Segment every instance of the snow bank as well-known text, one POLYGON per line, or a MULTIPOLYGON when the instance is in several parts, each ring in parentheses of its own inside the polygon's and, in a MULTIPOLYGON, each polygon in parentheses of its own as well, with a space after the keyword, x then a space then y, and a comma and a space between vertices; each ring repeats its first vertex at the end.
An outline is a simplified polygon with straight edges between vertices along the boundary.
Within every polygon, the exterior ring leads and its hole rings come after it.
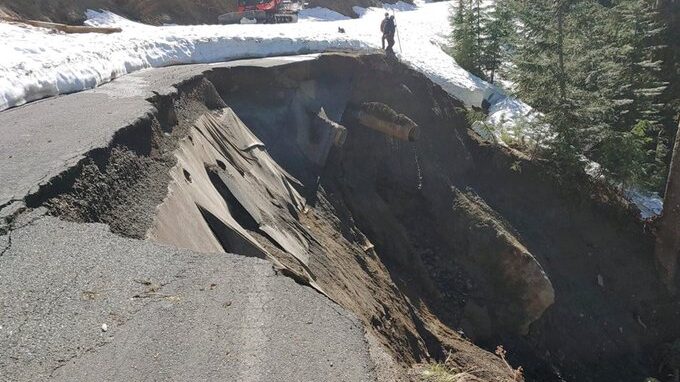
POLYGON ((314 21, 330 21, 349 20, 350 18, 338 12, 324 8, 318 7, 313 8, 308 8, 301 11, 299 15, 299 22, 314 21))
MULTIPOLYGON (((109 12, 88 12, 88 24, 94 26, 117 26, 123 29, 122 33, 107 35, 92 34, 72 35, 51 32, 43 29, 0 23, 0 37, 4 43, 0 48, 0 110, 49 96, 89 89, 120 76, 144 68, 193 63, 209 63, 235 59, 317 52, 339 49, 369 51, 380 47, 379 25, 385 10, 372 8, 359 10, 363 18, 353 20, 327 9, 315 8, 306 10, 301 14, 302 23, 283 25, 238 25, 170 26, 154 27, 130 21, 109 12), (342 27, 347 33, 339 33, 338 27, 342 27)), ((462 69, 441 48, 446 42, 445 35, 449 33, 448 14, 450 4, 446 2, 414 5, 401 2, 387 7, 389 11, 395 13, 399 27, 399 57, 409 65, 425 74, 452 94, 468 104, 479 106, 483 98, 493 87, 462 69)))
POLYGON ((122 75, 146 68, 191 63, 211 63, 242 58, 320 52, 330 49, 367 50, 371 48, 363 41, 338 32, 337 27, 323 23, 308 23, 315 28, 302 28, 295 24, 274 26, 268 25, 203 26, 173 26, 155 27, 132 22, 107 12, 88 12, 88 24, 96 26, 117 25, 124 29, 122 33, 109 35, 95 34, 73 35, 54 33, 40 28, 24 27, 0 23, 0 38, 3 42, 0 52, 0 110, 50 96, 90 89, 122 75))
POLYGON ((663 208, 663 199, 658 194, 654 193, 644 192, 633 189, 627 189, 624 193, 628 199, 637 206, 641 213, 641 218, 646 219, 652 218, 661 215, 663 208))

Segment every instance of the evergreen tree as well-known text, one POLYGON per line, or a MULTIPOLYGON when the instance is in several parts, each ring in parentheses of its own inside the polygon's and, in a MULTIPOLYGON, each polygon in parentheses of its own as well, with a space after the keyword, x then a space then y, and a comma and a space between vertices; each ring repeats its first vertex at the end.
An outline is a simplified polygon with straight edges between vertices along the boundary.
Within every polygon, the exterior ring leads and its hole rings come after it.
POLYGON ((541 122, 551 125, 556 135, 549 154, 566 170, 578 171, 580 164, 579 156, 584 150, 584 134, 588 131, 582 128, 586 125, 582 112, 582 104, 576 96, 572 84, 573 70, 568 52, 573 52, 574 36, 574 7, 577 2, 573 0, 514 0, 512 5, 516 24, 518 28, 513 40, 511 79, 514 83, 518 97, 543 113, 541 122))
POLYGON ((459 0, 453 18, 453 56, 462 67, 483 78, 495 81, 500 67, 508 67, 507 78, 513 82, 516 95, 542 113, 538 123, 550 125, 556 134, 546 152, 565 170, 581 171, 583 156, 599 161, 611 178, 653 189, 660 188, 664 180, 667 154, 666 139, 659 122, 663 120, 660 98, 666 87, 661 75, 659 55, 661 32, 653 0, 499 0, 490 7, 483 7, 481 0, 459 0))
POLYGON ((660 124, 661 116, 661 105, 658 99, 666 87, 661 78, 661 62, 655 59, 661 47, 658 43, 661 30, 657 22, 654 6, 647 0, 621 0, 608 10, 607 16, 603 21, 600 34, 605 37, 604 44, 593 47, 593 51, 605 53, 599 61, 601 71, 597 77, 594 89, 587 88, 596 93, 601 101, 607 102, 610 106, 601 116, 599 122, 607 127, 602 135, 600 149, 594 153, 595 157, 611 175, 625 183, 634 183, 642 187, 659 190, 663 185, 666 171, 667 141, 660 124), (625 162, 620 158, 629 158, 625 162))
POLYGON ((675 136, 680 118, 680 37, 680 1, 676 0, 657 0, 657 11, 658 21, 664 26, 664 30, 661 36, 661 41, 664 47, 660 52, 660 57, 663 61, 661 75, 668 86, 661 98, 661 103, 665 105, 662 111, 665 134, 668 138, 675 136))
POLYGON ((659 106, 658 99, 665 86, 659 79, 659 62, 654 60, 657 47, 655 36, 661 31, 655 23, 654 11, 649 0, 619 0, 607 7, 594 0, 576 0, 540 1, 514 0, 513 5, 513 16, 520 27, 513 44, 512 75, 519 96, 544 114, 544 121, 553 126, 557 136, 551 152, 561 165, 576 165, 581 154, 601 162, 607 173, 620 181, 652 188, 662 185, 666 151, 664 138, 658 135, 659 106))
POLYGON ((450 52, 452 56, 460 66, 467 70, 470 70, 472 66, 473 46, 474 46, 472 33, 467 22, 468 14, 468 9, 465 0, 458 0, 458 4, 452 12, 451 23, 453 31, 452 33, 451 40, 452 45, 450 52))
POLYGON ((618 48, 617 56, 613 59, 619 64, 618 72, 616 76, 618 88, 614 89, 613 99, 623 106, 618 109, 620 117, 619 126, 632 126, 643 120, 653 122, 658 122, 660 109, 658 99, 665 89, 665 85, 660 79, 661 62, 654 59, 661 48, 657 43, 662 30, 656 21, 656 12, 652 4, 647 0, 626 0, 618 3, 611 11, 611 16, 614 42, 618 48))
POLYGON ((508 4, 508 0, 498 0, 496 3, 485 9, 483 17, 481 19, 483 27, 482 33, 483 37, 480 45, 482 48, 480 61, 486 77, 491 83, 495 82, 497 73, 508 56, 508 46, 513 27, 512 20, 512 14, 508 4))
POLYGON ((477 19, 482 16, 479 9, 480 0, 459 0, 456 7, 452 10, 453 14, 451 21, 453 31, 451 38, 452 48, 451 46, 450 53, 459 65, 463 68, 480 77, 484 77, 481 68, 481 50, 479 45, 481 40, 481 20, 477 19))
POLYGON ((483 48, 482 44, 483 40, 484 17, 482 5, 482 0, 470 0, 469 6, 468 21, 474 37, 473 61, 474 65, 471 72, 480 77, 484 77, 482 58, 482 54, 483 48))

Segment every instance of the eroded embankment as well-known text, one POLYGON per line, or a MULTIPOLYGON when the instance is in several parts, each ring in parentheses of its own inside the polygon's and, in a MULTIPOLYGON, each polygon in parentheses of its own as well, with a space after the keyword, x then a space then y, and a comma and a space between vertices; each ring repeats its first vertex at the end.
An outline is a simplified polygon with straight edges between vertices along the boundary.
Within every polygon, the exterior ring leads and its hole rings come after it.
POLYGON ((547 167, 508 150, 483 143, 470 131, 457 102, 421 75, 382 56, 325 55, 316 60, 269 68, 241 67, 215 69, 178 86, 177 94, 153 99, 158 111, 118 135, 110 147, 91 154, 90 160, 29 201, 32 206, 46 204, 53 213, 73 220, 107 222, 115 233, 206 252, 229 252, 270 259, 280 271, 314 288, 356 314, 396 359, 405 364, 445 357, 486 381, 511 379, 509 370, 500 360, 470 343, 457 330, 489 349, 503 343, 532 380, 620 381, 654 375, 660 358, 650 355, 680 334, 673 322, 679 309, 676 301, 666 296, 654 272, 651 238, 616 194, 581 179, 565 185, 547 167), (420 135, 416 142, 403 141, 365 127, 356 111, 377 101, 419 125, 420 135))

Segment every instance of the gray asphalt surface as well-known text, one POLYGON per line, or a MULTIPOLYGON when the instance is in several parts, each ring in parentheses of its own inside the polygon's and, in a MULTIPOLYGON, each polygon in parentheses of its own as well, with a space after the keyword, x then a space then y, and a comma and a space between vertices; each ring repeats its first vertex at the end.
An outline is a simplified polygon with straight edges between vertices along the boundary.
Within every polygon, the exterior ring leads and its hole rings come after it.
MULTIPOLYGON (((263 260, 223 254, 200 254, 114 236, 104 225, 67 223, 51 217, 37 217, 23 215, 16 221, 9 246, 0 259, 0 381, 35 381, 39 380, 82 381, 368 381, 376 379, 361 325, 355 318, 310 288, 298 285, 289 278, 275 275, 270 264, 263 260)), ((0 236, 0 253, 8 244, 9 236, 0 236)))
MULTIPOLYGON (((38 187, 79 162, 89 150, 107 146, 116 132, 155 110, 147 100, 156 94, 170 94, 176 90, 173 85, 190 79, 212 68, 236 66, 255 66, 268 67, 289 63, 293 58, 283 57, 243 60, 211 65, 205 64, 178 66, 140 71, 126 76, 92 90, 50 98, 0 112, 0 209, 14 200, 21 200, 29 193, 37 191, 38 187)), ((312 55, 305 59, 311 59, 316 56, 312 55)))
POLYGON ((155 110, 148 100, 156 94, 170 94, 176 91, 173 85, 190 79, 216 67, 239 66, 278 66, 301 58, 269 58, 210 65, 189 65, 143 71, 127 76, 93 90, 44 100, 0 113, 0 311, 0 381, 62 380, 67 381, 171 381, 215 380, 236 381, 375 381, 375 373, 362 327, 354 317, 316 291, 274 273, 271 264, 263 260, 228 254, 202 254, 119 237, 102 225, 69 223, 44 215, 39 210, 19 213, 25 196, 80 161, 90 150, 108 146, 115 133, 155 110))

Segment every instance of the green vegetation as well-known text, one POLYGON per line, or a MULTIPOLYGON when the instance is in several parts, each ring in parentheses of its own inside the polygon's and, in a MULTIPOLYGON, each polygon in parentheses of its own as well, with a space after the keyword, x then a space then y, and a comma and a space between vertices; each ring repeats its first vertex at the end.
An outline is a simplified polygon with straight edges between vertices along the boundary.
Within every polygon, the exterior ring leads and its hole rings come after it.
POLYGON ((496 6, 484 6, 482 0, 459 0, 450 19, 455 32, 451 36, 452 49, 450 53, 462 67, 474 74, 493 83, 503 61, 506 46, 504 42, 511 36, 511 14, 509 9, 501 3, 496 6))
POLYGON ((679 104, 678 94, 668 94, 668 83, 679 79, 678 71, 666 63, 668 56, 669 27, 657 9, 664 1, 646 0, 499 0, 493 5, 483 8, 479 0, 458 0, 451 19, 453 29, 451 54, 462 67, 487 80, 494 81, 498 75, 512 82, 515 95, 542 113, 534 122, 537 126, 549 124, 556 135, 547 145, 540 145, 540 155, 556 163, 563 174, 582 171, 584 157, 597 161, 606 175, 619 183, 662 192, 668 169, 668 143, 675 133, 672 105, 679 104))

